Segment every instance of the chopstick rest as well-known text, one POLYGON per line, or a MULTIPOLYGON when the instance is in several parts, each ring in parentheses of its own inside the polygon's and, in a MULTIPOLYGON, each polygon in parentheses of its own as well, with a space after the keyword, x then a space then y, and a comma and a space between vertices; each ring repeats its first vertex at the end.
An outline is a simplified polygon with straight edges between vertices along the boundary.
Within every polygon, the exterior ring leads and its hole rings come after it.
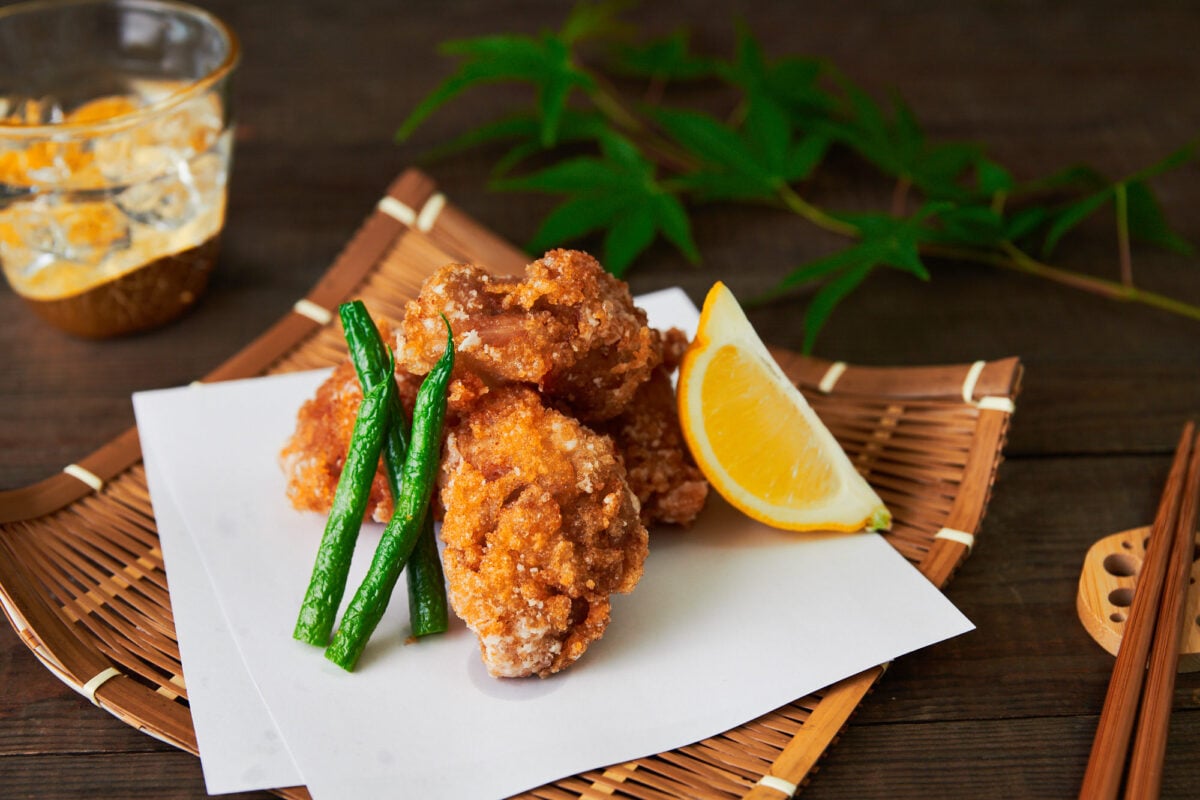
MULTIPOLYGON (((1116 655, 1126 628, 1132 599, 1146 555, 1150 526, 1143 526, 1108 535, 1094 542, 1087 552, 1080 572, 1076 601, 1077 614, 1084 629, 1101 647, 1112 655, 1116 655)), ((1185 605, 1185 617, 1177 668, 1179 673, 1200 672, 1200 607, 1200 560, 1191 564, 1189 590, 1185 605)))

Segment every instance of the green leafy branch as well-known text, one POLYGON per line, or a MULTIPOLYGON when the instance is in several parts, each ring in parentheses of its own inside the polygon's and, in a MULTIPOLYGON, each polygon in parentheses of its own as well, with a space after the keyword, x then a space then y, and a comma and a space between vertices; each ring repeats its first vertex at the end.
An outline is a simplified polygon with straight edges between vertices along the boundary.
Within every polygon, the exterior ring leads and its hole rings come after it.
POLYGON ((534 89, 534 103, 459 136, 433 152, 436 157, 483 145, 505 144, 489 185, 495 190, 549 193, 563 198, 541 223, 527 246, 535 252, 593 235, 603 235, 601 260, 609 271, 621 276, 660 237, 694 263, 700 259, 687 209, 710 202, 760 203, 783 209, 820 228, 851 239, 847 248, 789 270, 767 297, 816 287, 805 311, 803 348, 807 353, 838 304, 879 268, 896 269, 928 281, 927 259, 942 257, 1013 270, 1119 300, 1140 303, 1200 321, 1200 307, 1143 289, 1134 283, 1131 243, 1136 241, 1190 256, 1194 248, 1170 228, 1149 181, 1194 159, 1194 143, 1125 178, 1110 180, 1085 166, 1020 184, 975 143, 930 141, 912 112, 898 96, 881 105, 831 64, 803 57, 767 58, 754 36, 742 27, 728 59, 694 52, 686 31, 645 42, 622 16, 627 2, 582 2, 574 8, 558 31, 535 35, 500 35, 445 42, 441 52, 458 60, 458 69, 416 107, 396 135, 403 141, 437 109, 466 90, 495 82, 526 84, 534 89), (846 149, 895 182, 889 210, 852 214, 819 207, 804 191, 833 148, 846 149), (1118 277, 1109 279, 1049 263, 1060 242, 1084 221, 1107 212, 1115 220, 1118 277), (662 105, 668 84, 701 81, 717 85, 734 100, 723 118, 697 109, 662 105), (640 86, 637 96, 617 90, 617 84, 640 86), (601 61, 587 59, 602 44, 601 61), (533 158, 539 166, 517 174, 533 158))

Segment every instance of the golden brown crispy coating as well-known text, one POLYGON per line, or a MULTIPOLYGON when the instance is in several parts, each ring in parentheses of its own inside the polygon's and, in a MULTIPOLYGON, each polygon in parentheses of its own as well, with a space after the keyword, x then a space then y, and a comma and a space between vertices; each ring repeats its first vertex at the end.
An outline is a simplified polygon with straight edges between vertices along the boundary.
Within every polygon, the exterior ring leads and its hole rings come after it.
POLYGON ((685 332, 677 328, 670 328, 660 334, 662 340, 663 360, 662 365, 669 373, 673 373, 680 365, 684 355, 689 346, 690 341, 685 332))
POLYGON ((445 567, 453 609, 479 637, 483 660, 491 675, 509 677, 552 674, 571 664, 602 634, 610 618, 610 593, 631 591, 640 577, 647 552, 647 533, 610 440, 589 430, 577 421, 543 405, 536 392, 516 385, 497 389, 484 396, 447 436, 442 466, 441 501, 446 510, 442 530, 445 567))
MULTIPOLYGON (((296 428, 280 454, 280 462, 287 479, 287 496, 296 509, 325 513, 329 511, 345 459, 358 410, 363 398, 363 393, 352 363, 347 357, 318 388, 315 396, 306 401, 298 413, 296 428)), ((393 503, 381 462, 374 477, 367 506, 366 517, 385 523, 391 516, 393 503)), ((421 379, 398 368, 396 378, 402 405, 410 415, 421 379)), ((387 341, 394 337, 390 325, 379 323, 381 335, 387 341)))
POLYGON ((647 326, 645 313, 634 306, 626 284, 607 274, 593 257, 578 251, 554 250, 528 265, 523 279, 497 277, 470 265, 448 265, 427 279, 418 298, 408 304, 397 355, 411 371, 422 374, 430 370, 444 348, 444 332, 438 315, 444 313, 453 327, 458 369, 475 374, 491 384, 518 382, 535 385, 554 405, 569 408, 573 416, 590 423, 612 418, 626 407, 636 391, 662 359, 661 337, 647 326))
POLYGON ((661 366, 655 370, 650 379, 640 387, 629 407, 617 417, 597 426, 597 430, 612 437, 626 470, 628 483, 640 502, 642 522, 648 526, 658 523, 690 525, 703 508, 708 494, 708 483, 691 458, 680 428, 675 394, 667 367, 661 366))
MULTIPOLYGON (((612 437, 627 474, 627 482, 641 504, 641 519, 646 526, 663 523, 689 526, 705 505, 708 489, 707 482, 693 463, 679 428, 675 397, 668 378, 688 340, 680 331, 673 329, 662 334, 664 361, 640 387, 627 407, 614 419, 592 425, 598 432, 612 437)), ((296 429, 281 455, 288 482, 288 495, 296 509, 327 513, 330 507, 362 394, 350 362, 342 363, 299 412, 296 429)), ((475 373, 459 369, 449 388, 447 427, 453 427, 458 418, 490 389, 475 373)), ((367 516, 383 523, 390 517, 392 502, 381 466, 374 479, 367 516)), ((401 370, 397 378, 405 408, 411 410, 421 378, 401 370)), ((391 337, 391 325, 380 321, 381 330, 391 337)))

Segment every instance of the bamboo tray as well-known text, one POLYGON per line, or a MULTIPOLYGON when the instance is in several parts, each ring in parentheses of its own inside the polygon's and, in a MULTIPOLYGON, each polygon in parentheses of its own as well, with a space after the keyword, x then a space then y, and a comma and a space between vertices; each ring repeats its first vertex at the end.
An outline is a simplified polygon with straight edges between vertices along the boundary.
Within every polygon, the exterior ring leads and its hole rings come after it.
MULTIPOLYGON (((0 604, 23 641, 56 677, 131 726, 193 754, 197 753, 162 557, 134 428, 40 484, 0 493, 0 604)), ((937 586, 944 586, 969 553, 989 500, 1022 371, 1017 358, 965 365, 910 368, 859 368, 776 350, 776 356, 892 510, 896 520, 887 540, 937 586)), ((315 288, 269 330, 202 380, 207 382, 329 366, 341 360, 346 350, 332 311, 345 299, 363 297, 377 314, 397 318, 426 275, 446 262, 474 262, 500 272, 520 272, 528 257, 477 224, 443 196, 428 177, 412 169, 399 177, 315 288)), ((549 800, 604 796, 623 798, 779 798, 796 793, 887 665, 879 665, 723 734, 671 751, 565 778, 521 796, 549 800)), ((273 790, 286 799, 309 797, 303 786, 273 790)))

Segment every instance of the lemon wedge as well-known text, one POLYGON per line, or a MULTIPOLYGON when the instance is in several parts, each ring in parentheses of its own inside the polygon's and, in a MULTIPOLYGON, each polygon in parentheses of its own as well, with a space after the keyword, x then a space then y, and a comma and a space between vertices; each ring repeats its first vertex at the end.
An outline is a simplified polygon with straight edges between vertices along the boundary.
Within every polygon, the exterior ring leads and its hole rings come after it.
POLYGON ((845 452, 767 350, 732 293, 719 281, 706 296, 697 335, 682 360, 678 388, 679 415, 685 438, 698 465, 713 487, 730 503, 748 516, 780 529, 849 531, 887 529, 892 517, 879 497, 855 468, 845 452))

